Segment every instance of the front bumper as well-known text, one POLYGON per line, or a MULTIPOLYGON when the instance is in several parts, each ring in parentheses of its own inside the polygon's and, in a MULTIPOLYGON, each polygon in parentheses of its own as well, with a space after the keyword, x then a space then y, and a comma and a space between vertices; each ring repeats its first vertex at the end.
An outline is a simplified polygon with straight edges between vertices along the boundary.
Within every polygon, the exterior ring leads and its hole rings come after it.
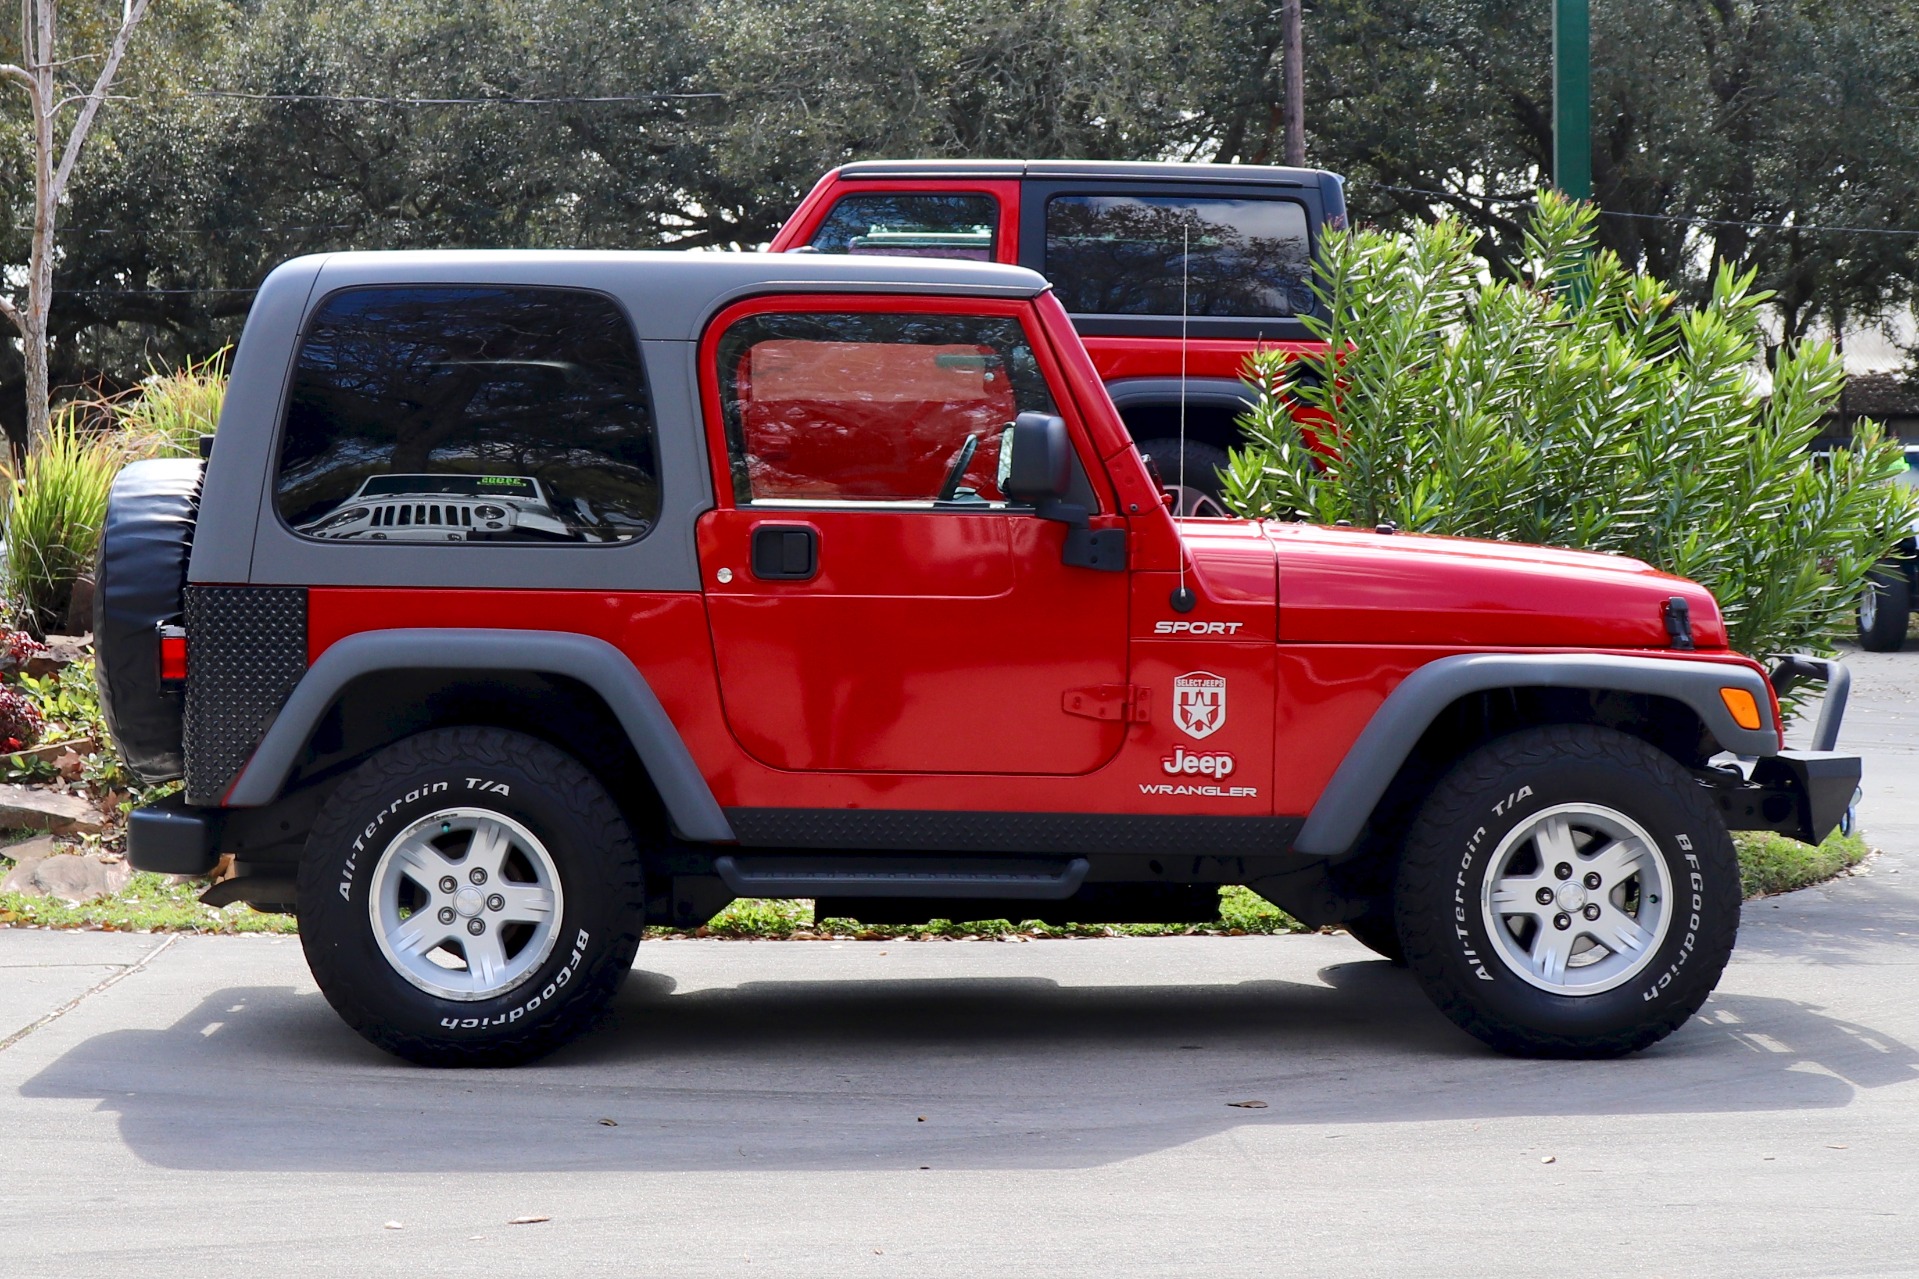
POLYGON ((1770 674, 1775 693, 1782 697, 1796 684, 1810 679, 1826 683, 1827 689, 1813 733, 1813 750, 1785 750, 1732 766, 1705 770, 1701 779, 1711 791, 1730 830, 1771 830, 1817 845, 1843 821, 1858 791, 1862 772, 1861 758, 1837 752, 1836 747, 1849 695, 1850 675, 1841 661, 1797 655, 1784 659, 1770 674))

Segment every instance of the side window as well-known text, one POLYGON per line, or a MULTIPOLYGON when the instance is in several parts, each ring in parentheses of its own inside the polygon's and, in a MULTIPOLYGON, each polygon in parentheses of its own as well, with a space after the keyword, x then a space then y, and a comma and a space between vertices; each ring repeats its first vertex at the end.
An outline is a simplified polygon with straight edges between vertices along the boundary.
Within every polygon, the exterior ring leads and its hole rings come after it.
POLYGON ((1183 282, 1189 314, 1208 317, 1288 317, 1311 309, 1309 235, 1304 206, 1282 199, 1211 197, 1066 195, 1047 200, 1044 269, 1068 311, 1075 314, 1180 315, 1183 282))
POLYGON ((611 298, 592 292, 553 288, 420 286, 351 289, 328 297, 309 322, 296 369, 278 465, 276 499, 281 516, 298 532, 322 540, 427 544, 479 542, 616 543, 643 537, 658 517, 660 502, 653 421, 641 359, 630 325, 611 298))
POLYGON ((1003 435, 1021 411, 1055 412, 1053 400, 1020 324, 1015 319, 931 314, 827 313, 765 313, 732 324, 719 341, 717 374, 737 504, 856 502, 927 505, 939 497, 955 465, 962 466, 952 498, 957 505, 1004 506, 999 480, 1003 435))
POLYGON ((994 261, 999 210, 996 198, 981 194, 902 194, 878 193, 842 196, 815 233, 810 245, 820 252, 866 255, 956 258, 985 262, 994 261))

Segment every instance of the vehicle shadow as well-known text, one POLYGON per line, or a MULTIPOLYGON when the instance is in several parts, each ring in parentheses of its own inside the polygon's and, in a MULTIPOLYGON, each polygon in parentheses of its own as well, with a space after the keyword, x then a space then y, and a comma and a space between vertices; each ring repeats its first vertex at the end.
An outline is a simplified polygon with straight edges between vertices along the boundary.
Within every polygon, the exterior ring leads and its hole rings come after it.
POLYGON ((409 1171, 699 1169, 1080 1168, 1123 1160, 1249 1124, 1307 1127, 1532 1115, 1673 1114, 1842 1107, 1856 1092, 1919 1078, 1919 1056, 1910 1045, 1789 1000, 1725 994, 1663 1045, 1619 1062, 1536 1062, 1507 1059, 1482 1048, 1434 1013, 1405 972, 1376 961, 1339 964, 1319 973, 1325 985, 1267 981, 1172 987, 1072 987, 1041 978, 760 982, 680 993, 668 978, 637 971, 599 1031, 541 1063, 513 1070, 429 1071, 393 1060, 357 1039, 312 992, 279 987, 223 989, 168 1029, 111 1031, 80 1044, 21 1087, 23 1098, 92 1098, 119 1115, 126 1146, 147 1163, 180 1169, 409 1171))

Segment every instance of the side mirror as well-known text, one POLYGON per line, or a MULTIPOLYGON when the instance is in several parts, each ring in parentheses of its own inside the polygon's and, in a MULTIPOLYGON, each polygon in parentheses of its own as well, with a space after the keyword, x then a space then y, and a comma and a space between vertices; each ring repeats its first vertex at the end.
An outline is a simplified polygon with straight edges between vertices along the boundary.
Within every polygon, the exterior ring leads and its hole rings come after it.
POLYGON ((1002 464, 1007 468, 999 487, 1009 501, 1032 505, 1035 517, 1068 525, 1060 556, 1062 564, 1101 571, 1124 571, 1128 566, 1127 532, 1120 528, 1095 530, 1089 526, 1090 512, 1085 505, 1064 500, 1071 490, 1073 471, 1072 449, 1064 421, 1056 416, 1029 410, 1018 415, 1002 447, 1002 464))
POLYGON ((1010 431, 1006 449, 1009 456, 1007 475, 1000 486, 1008 500, 1036 506, 1064 497, 1070 490, 1072 455, 1066 425, 1060 417, 1033 411, 1019 413, 1010 431))

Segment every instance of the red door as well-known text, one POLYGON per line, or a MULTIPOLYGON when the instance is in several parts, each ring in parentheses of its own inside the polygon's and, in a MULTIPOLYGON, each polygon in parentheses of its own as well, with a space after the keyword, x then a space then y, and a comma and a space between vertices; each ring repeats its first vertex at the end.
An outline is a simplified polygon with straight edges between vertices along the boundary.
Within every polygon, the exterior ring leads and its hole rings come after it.
POLYGON ((1125 683, 1127 575, 1062 565, 1064 527, 1007 505, 997 487, 1001 433, 1021 410, 1056 411, 1049 368, 1021 326, 1019 305, 939 299, 807 299, 755 300, 723 315, 701 350, 714 446, 724 450, 719 508, 701 519, 699 550, 725 711, 733 735, 756 760, 781 769, 1002 774, 1079 774, 1101 767, 1122 745, 1124 722, 1085 713, 1105 704, 1085 691, 1125 683))

